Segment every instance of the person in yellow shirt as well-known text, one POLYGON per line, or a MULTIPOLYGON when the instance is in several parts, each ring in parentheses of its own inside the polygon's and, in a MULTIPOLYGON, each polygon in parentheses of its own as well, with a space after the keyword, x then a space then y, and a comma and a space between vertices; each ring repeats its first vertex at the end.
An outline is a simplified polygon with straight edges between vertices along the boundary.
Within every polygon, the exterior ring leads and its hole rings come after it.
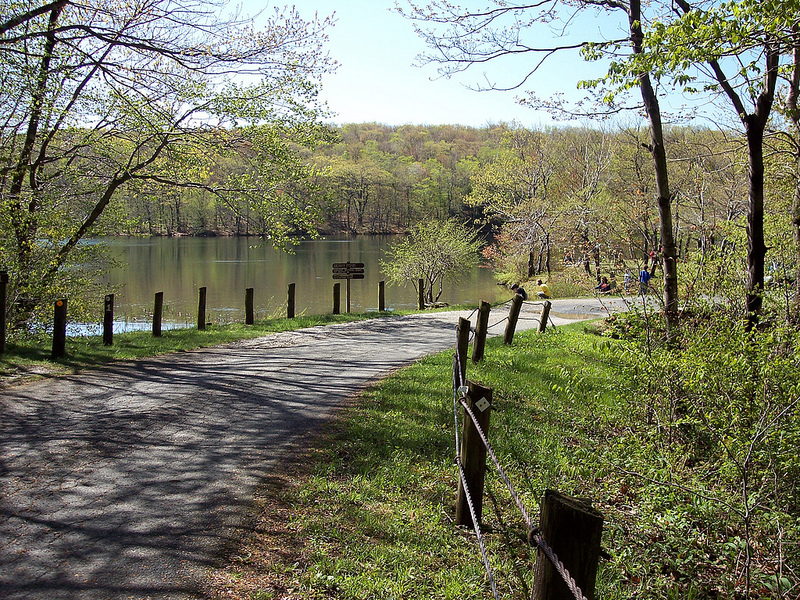
POLYGON ((538 297, 542 299, 550 299, 550 293, 549 288, 540 278, 537 282, 539 289, 537 293, 538 297))

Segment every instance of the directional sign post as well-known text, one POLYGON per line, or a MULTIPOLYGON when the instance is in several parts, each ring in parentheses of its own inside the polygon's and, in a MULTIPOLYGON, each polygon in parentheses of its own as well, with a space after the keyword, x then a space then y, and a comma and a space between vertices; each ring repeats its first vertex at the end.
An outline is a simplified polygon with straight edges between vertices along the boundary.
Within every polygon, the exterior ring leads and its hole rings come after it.
POLYGON ((345 263, 333 263, 332 267, 333 279, 346 279, 346 312, 350 314, 350 281, 353 279, 364 279, 364 263, 353 263, 349 261, 345 263))

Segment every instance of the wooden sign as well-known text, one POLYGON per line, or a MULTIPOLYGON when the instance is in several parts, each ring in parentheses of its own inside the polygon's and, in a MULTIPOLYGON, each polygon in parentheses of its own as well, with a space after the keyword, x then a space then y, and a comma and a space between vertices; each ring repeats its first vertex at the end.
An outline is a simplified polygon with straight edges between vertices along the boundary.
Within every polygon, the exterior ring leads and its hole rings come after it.
POLYGON ((346 263, 333 263, 332 270, 333 279, 364 279, 364 263, 356 263, 348 262, 346 263))
POLYGON ((365 279, 364 268, 364 263, 354 263, 349 261, 345 263, 333 263, 332 268, 332 273, 333 279, 343 279, 347 280, 346 292, 347 296, 347 313, 350 313, 350 281, 354 279, 365 279))

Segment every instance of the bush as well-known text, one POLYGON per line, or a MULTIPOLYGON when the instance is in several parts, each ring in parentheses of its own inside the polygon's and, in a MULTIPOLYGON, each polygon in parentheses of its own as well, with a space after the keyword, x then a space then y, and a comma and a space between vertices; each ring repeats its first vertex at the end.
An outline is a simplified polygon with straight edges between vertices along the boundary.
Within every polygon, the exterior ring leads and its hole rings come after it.
POLYGON ((651 329, 660 319, 646 320, 640 315, 618 316, 608 320, 606 334, 627 339, 629 343, 613 346, 619 349, 621 385, 631 428, 640 429, 637 436, 622 436, 621 441, 630 440, 630 454, 639 494, 653 499, 655 506, 646 512, 656 516, 648 524, 650 539, 641 549, 674 578, 694 582, 703 595, 721 594, 725 597, 785 597, 789 593, 788 566, 800 564, 800 494, 798 490, 800 463, 796 450, 800 445, 800 333, 787 328, 773 327, 766 330, 747 332, 743 320, 715 311, 691 314, 669 341, 651 329), (717 579, 699 582, 700 571, 719 570, 717 579), (680 545, 681 553, 669 551, 680 545))

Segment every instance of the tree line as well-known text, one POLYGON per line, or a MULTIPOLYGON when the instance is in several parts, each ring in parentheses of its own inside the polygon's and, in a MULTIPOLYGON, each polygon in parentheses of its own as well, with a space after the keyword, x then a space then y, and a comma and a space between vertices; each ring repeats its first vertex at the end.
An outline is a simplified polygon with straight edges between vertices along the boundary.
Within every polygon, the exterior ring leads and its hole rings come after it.
POLYGON ((791 224, 796 256, 800 247, 800 179, 797 175, 797 90, 800 85, 795 2, 671 3, 577 2, 575 11, 620 17, 612 30, 625 36, 580 40, 569 46, 514 45, 537 31, 536 26, 570 19, 571 4, 553 3, 546 8, 496 2, 484 13, 434 1, 428 10, 410 3, 408 11, 446 75, 486 60, 533 52, 550 56, 569 47, 580 48, 586 59, 607 61, 607 75, 584 84, 599 102, 588 108, 528 96, 524 101, 568 116, 618 114, 631 89, 639 88, 644 125, 526 129, 509 123, 476 128, 449 126, 324 125, 329 116, 317 100, 318 77, 336 68, 323 47, 332 19, 304 19, 292 8, 275 11, 261 31, 235 13, 222 19, 225 2, 155 0, 145 4, 29 0, 0 5, 0 55, 4 120, 0 121, 1 260, 10 274, 14 307, 37 306, 42 299, 80 288, 76 266, 92 264, 91 248, 80 243, 86 236, 110 233, 161 235, 258 234, 278 245, 290 244, 295 235, 345 231, 351 233, 405 231, 421 220, 454 218, 470 223, 497 243, 486 252, 502 270, 527 276, 551 268, 554 252, 596 269, 604 257, 641 257, 651 249, 662 250, 667 319, 677 312, 678 261, 689 252, 732 244, 736 231, 724 228, 745 216, 749 313, 759 313, 766 255, 765 217, 784 209, 784 198, 793 197, 791 224), (727 131, 664 125, 657 88, 666 80, 688 92, 713 95, 735 108, 727 131))
MULTIPOLYGON (((287 181, 275 193, 294 197, 293 201, 313 208, 315 219, 292 233, 401 233, 423 220, 459 219, 474 226, 495 243, 485 254, 518 278, 551 271, 554 260, 587 263, 590 270, 606 260, 636 260, 660 248, 654 174, 648 163, 648 132, 645 126, 526 128, 512 123, 476 128, 450 125, 430 126, 368 124, 347 124, 330 130, 331 140, 301 152, 312 177, 302 190, 287 181)), ((673 184, 673 224, 679 256, 706 252, 714 245, 732 244, 725 232, 747 212, 747 158, 742 137, 733 132, 700 127, 667 127, 668 166, 673 184)), ((173 188, 150 194, 123 193, 115 210, 108 213, 102 224, 102 233, 160 235, 261 235, 268 231, 263 214, 250 210, 249 198, 224 202, 207 190, 173 188)), ((791 167, 789 154, 781 154, 776 142, 770 165, 777 177, 770 191, 775 214, 786 211, 787 174, 791 167)), ((229 157, 206 164, 209 180, 225 178, 231 170, 241 169, 244 158, 229 157)))

